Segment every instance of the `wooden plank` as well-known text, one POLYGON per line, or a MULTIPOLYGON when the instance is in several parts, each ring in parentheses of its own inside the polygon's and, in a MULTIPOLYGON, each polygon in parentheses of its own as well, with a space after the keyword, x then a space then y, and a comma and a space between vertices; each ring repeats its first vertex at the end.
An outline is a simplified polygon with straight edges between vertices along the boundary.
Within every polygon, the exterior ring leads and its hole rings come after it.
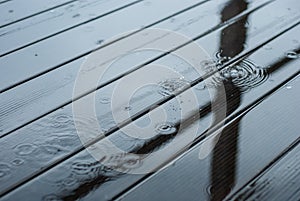
MULTIPOLYGON (((272 166, 252 181, 234 196, 229 199, 234 200, 272 200, 276 201, 285 200, 295 200, 299 199, 300 195, 299 187, 300 185, 299 171, 300 165, 299 163, 300 155, 299 137, 296 144, 292 147, 287 149, 285 155, 277 160, 272 166)), ((294 117, 288 116, 289 119, 294 117)), ((298 77, 298 84, 300 79, 298 77)), ((294 90, 300 90, 298 89, 292 89, 294 90)), ((297 91, 293 92, 297 94, 297 91)), ((297 104, 296 102, 293 103, 297 104)))
POLYGON ((33 0, 26 1, 18 0, 14 0, 12 1, 3 1, 0 6, 0 28, 7 26, 16 22, 18 22, 44 12, 51 11, 51 10, 77 1, 78 0, 43 0, 45 1, 33 0))
MULTIPOLYGON (((25 144, 31 151, 22 160, 30 160, 31 167, 26 168, 22 168, 22 172, 17 170, 12 175, 16 175, 20 182, 12 182, 18 186, 33 178, 38 175, 42 174, 41 176, 37 177, 26 185, 9 194, 7 198, 12 198, 17 199, 18 196, 24 196, 28 193, 31 194, 33 199, 39 199, 46 194, 53 192, 54 194, 58 193, 58 196, 70 196, 75 199, 72 195, 79 196, 76 192, 81 192, 81 196, 86 196, 91 190, 96 188, 104 182, 109 181, 99 188, 95 194, 104 200, 104 195, 112 197, 121 192, 144 176, 142 175, 122 175, 107 171, 110 175, 114 174, 116 176, 102 176, 103 172, 100 164, 95 163, 94 159, 82 148, 75 148, 81 143, 75 133, 76 131, 71 118, 71 107, 66 107, 62 110, 58 111, 50 116, 48 120, 41 119, 34 124, 28 126, 15 133, 15 140, 19 139, 21 144, 18 147, 13 139, 5 138, 5 143, 1 143, 1 147, 8 152, 2 154, 7 161, 13 160, 8 157, 13 156, 14 148, 24 147, 25 144), (86 175, 79 178, 80 181, 76 180, 76 172, 72 172, 66 179, 75 179, 75 183, 73 187, 68 187, 66 191, 62 190, 61 186, 52 186, 53 182, 50 178, 58 178, 54 183, 65 183, 65 180, 60 181, 61 176, 65 174, 66 170, 72 170, 77 162, 84 165, 80 167, 90 167, 95 170, 99 170, 101 172, 95 172, 95 176, 92 171, 90 175, 86 175), (77 152, 84 150, 79 154, 74 156, 45 174, 43 173, 68 158, 74 154, 74 149, 77 152), (29 134, 35 140, 35 144, 29 143, 33 140, 28 139, 29 134), (43 193, 43 189, 38 188, 42 186, 48 191, 43 193), (90 189, 85 186, 90 181, 90 189), (40 189, 34 192, 29 189, 40 189), (42 166, 44 169, 37 172, 42 166), (45 127, 47 127, 47 133, 45 133, 45 127), (64 136, 59 135, 63 132, 64 136), (60 140, 64 138, 69 140, 60 140), (71 144, 65 144, 66 141, 71 144)), ((248 93, 243 93, 243 103, 235 113, 241 112, 250 105, 255 103, 258 97, 262 97, 271 90, 286 81, 292 73, 298 72, 300 68, 297 68, 298 60, 293 60, 278 71, 272 70, 272 79, 276 79, 276 82, 265 82, 253 89, 248 93)), ((285 34, 273 43, 271 42, 273 54, 282 55, 284 50, 289 50, 295 45, 293 41, 298 29, 290 34, 285 34)), ((130 142, 124 144, 124 136, 121 132, 115 132, 108 139, 122 143, 125 148, 132 148, 132 143, 142 145, 146 142, 130 142)), ((210 124, 211 115, 200 120, 203 125, 203 133, 210 124)), ((269 57, 268 60, 258 61, 254 58, 249 58, 256 63, 265 62, 266 66, 272 65, 273 59, 269 57)), ((191 142, 185 142, 188 144, 181 144, 186 141, 180 137, 178 147, 173 150, 178 151, 191 142)), ((173 108, 175 99, 164 106, 168 108, 173 108)), ((260 50, 257 54, 268 55, 269 50, 260 50)), ((201 99, 201 95, 206 93, 200 93, 199 98, 204 104, 207 101, 201 99)), ((149 132, 153 133, 156 128, 151 128, 149 132)), ((268 30, 275 34, 273 29, 268 30)), ((267 10, 261 10, 264 14, 267 10)), ((218 34, 220 37, 222 30, 218 34)), ((251 21, 254 22, 254 16, 251 21)), ((200 131, 199 135, 203 134, 200 131)))
POLYGON ((10 1, 13 1, 11 0, 2 0, 1 2, 0 0, 0 4, 2 4, 6 3, 10 1))
MULTIPOLYGON (((18 87, 1 94, 1 112, 0 136, 3 136, 50 112, 71 102, 72 98, 72 93, 76 76, 81 64, 85 60, 82 58, 67 65, 62 68, 47 74, 24 84, 18 87), (37 104, 42 100, 43 104, 37 104), (52 83, 55 78, 56 82, 52 83)), ((219 8, 213 1, 186 13, 176 16, 176 22, 166 21, 159 24, 154 28, 163 28, 172 30, 193 37, 204 34, 207 29, 220 26, 219 17, 219 8), (187 23, 194 19, 198 19, 193 23, 187 23), (202 30, 202 32, 197 33, 197 30, 202 30), (210 22, 208 28, 206 22, 210 22)), ((108 81, 125 74, 129 71, 136 68, 140 64, 150 60, 160 55, 160 52, 156 52, 150 53, 146 52, 138 57, 138 58, 134 55, 122 63, 122 68, 115 67, 115 71, 111 72, 108 78, 99 83, 100 86, 108 81)), ((266 1, 262 1, 258 4, 254 3, 249 5, 249 11, 258 7, 266 1)), ((189 77, 182 66, 180 69, 175 66, 177 71, 184 73, 184 77, 189 77)), ((216 49, 211 50, 211 55, 214 55, 218 51, 216 46, 216 49)), ((112 91, 106 89, 98 93, 111 94, 103 91, 112 91)), ((174 47, 183 43, 179 40, 177 45, 174 42, 174 47)), ((108 51, 109 47, 105 47, 102 51, 108 51)), ((124 40, 116 43, 115 45, 122 44, 124 40)), ((134 40, 134 35, 127 40, 134 40)), ((218 33, 211 37, 214 38, 219 35, 218 33)), ((191 81, 196 77, 190 77, 191 81)), ((264 34, 263 30, 260 34, 264 34)), ((172 59, 168 59, 170 63, 172 59)), ((113 85, 109 88, 112 89, 113 85)), ((153 96, 156 97, 157 93, 153 96)), ((173 64, 169 66, 174 66, 173 64)))
MULTIPOLYGON (((199 145, 196 145, 193 149, 178 160, 173 165, 162 171, 155 174, 140 185, 133 189, 119 200, 139 200, 141 197, 144 200, 170 200, 174 199, 183 200, 225 200, 233 193, 261 171, 289 146, 299 139, 299 133, 300 125, 297 123, 300 117, 299 95, 300 83, 300 76, 299 76, 285 85, 278 91, 266 99, 256 107, 231 123, 228 127, 224 129, 218 143, 213 152, 208 157, 203 160, 199 160, 199 145), (163 192, 158 189, 168 189, 163 192)), ((289 200, 290 196, 295 196, 299 195, 297 181, 289 177, 299 175, 296 168, 298 162, 294 157, 290 164, 283 162, 284 167, 274 168, 274 174, 264 176, 264 179, 257 181, 249 190, 245 189, 250 195, 249 200, 289 200), (286 169, 289 164, 290 166, 289 170, 286 169)), ((236 200, 246 200, 247 196, 236 197, 236 200)))
POLYGON ((104 16, 141 2, 136 0, 124 0, 126 1, 114 0, 110 1, 106 0, 88 0, 84 1, 77 1, 71 4, 65 5, 44 13, 0 29, 0 43, 2 44, 0 48, 0 56, 3 56, 46 39, 63 32, 74 28, 89 22, 99 19, 104 16))
POLYGON ((1 88, 1 92, 11 87, 29 80, 42 74, 48 72, 74 60, 89 54, 94 50, 104 45, 106 40, 116 37, 118 34, 126 32, 129 34, 148 26, 151 26, 165 19, 170 18, 183 10, 198 3, 205 2, 204 0, 188 0, 183 2, 178 0, 170 2, 172 0, 163 1, 163 3, 158 0, 150 0, 151 4, 140 3, 124 9, 111 15, 105 16, 99 20, 93 21, 50 38, 1 58, 0 62, 1 88), (128 23, 119 26, 111 26, 113 23, 117 24, 125 18, 128 23), (143 14, 143 17, 137 17, 137 13, 143 14), (103 41, 105 42, 99 45, 99 41, 103 41), (153 11, 157 11, 155 15, 153 15, 153 11), (23 66, 20 68, 20 63, 23 66))

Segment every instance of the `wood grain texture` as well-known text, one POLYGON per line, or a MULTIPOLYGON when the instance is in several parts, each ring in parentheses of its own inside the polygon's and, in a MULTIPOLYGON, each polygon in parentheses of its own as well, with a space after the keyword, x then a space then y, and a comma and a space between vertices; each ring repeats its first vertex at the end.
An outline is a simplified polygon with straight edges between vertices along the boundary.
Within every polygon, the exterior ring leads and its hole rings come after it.
MULTIPOLYGON (((28 131, 37 142, 34 146, 37 153, 42 153, 41 156, 45 156, 42 147, 47 144, 51 144, 51 140, 57 140, 58 132, 63 130, 65 134, 70 133, 67 137, 72 144, 63 147, 68 149, 65 150, 58 147, 53 150, 60 150, 53 152, 58 161, 40 158, 36 153, 36 156, 40 159, 31 161, 31 165, 41 166, 51 170, 47 171, 42 171, 39 173, 44 173, 34 179, 30 182, 8 195, 8 199, 17 199, 18 196, 33 195, 32 199, 40 199, 51 191, 56 196, 67 199, 89 198, 89 196, 95 196, 99 199, 105 199, 114 197, 129 187, 145 175, 126 175, 103 169, 102 165, 94 162, 96 161, 84 150, 78 154, 73 156, 79 149, 74 147, 78 146, 78 140, 75 136, 71 136, 74 132, 71 117, 63 112, 64 111, 70 112, 72 108, 66 107, 63 111, 58 111, 49 117, 54 120, 48 121, 40 120, 33 126, 22 129, 24 133, 23 137, 19 136, 18 138, 23 140, 23 144, 27 144, 31 141, 25 138, 28 131), (67 171, 74 168, 84 171, 81 167, 91 168, 97 172, 91 172, 91 175, 80 176, 80 181, 76 180, 76 185, 62 190, 60 185, 53 185, 52 178, 58 178, 54 183, 65 183, 67 180, 77 178, 76 173, 71 173, 63 179, 61 175, 67 171), (45 132, 44 136, 40 136, 41 129, 47 125, 51 125, 50 135, 57 132, 50 139, 45 132), (30 190, 40 187, 48 190, 44 193, 42 188, 37 193, 30 190), (76 150, 71 156, 66 154, 76 150), (54 164, 58 166, 53 168, 54 164), (60 119, 64 119, 63 123, 60 119)), ((252 89, 247 93, 243 93, 241 105, 231 114, 233 116, 242 112, 257 101, 263 98, 287 80, 294 73, 299 72, 298 64, 298 60, 292 60, 290 59, 278 66, 277 64, 284 60, 286 51, 298 45, 293 43, 295 33, 297 33, 299 28, 289 31, 267 45, 272 46, 272 50, 262 48, 255 52, 255 56, 247 58, 255 63, 270 66, 270 72, 272 72, 272 78, 277 82, 266 81, 252 89), (279 61, 275 58, 266 56, 269 54, 274 54, 281 55, 279 61)), ((137 147, 144 147, 143 151, 152 150, 147 148, 149 142, 127 140, 126 136, 119 132, 115 132, 109 137, 112 141, 123 144, 124 148, 138 151, 137 147)), ((198 134, 201 136, 210 123, 211 117, 209 115, 200 120, 203 122, 203 130, 198 134)), ((181 144, 175 149, 183 150, 192 142, 188 142, 185 145, 181 144)), ((169 138, 165 139, 158 138, 156 142, 158 147, 169 138)), ((163 106, 171 110, 172 102, 163 106)), ((12 150, 8 144, 4 145, 6 150, 12 150)), ((154 133, 154 127, 148 131, 154 133)), ((32 168, 29 172, 33 172, 34 168, 32 168)), ((9 142, 14 140, 6 140, 9 142)), ((290 137, 287 141, 291 140, 290 137)))

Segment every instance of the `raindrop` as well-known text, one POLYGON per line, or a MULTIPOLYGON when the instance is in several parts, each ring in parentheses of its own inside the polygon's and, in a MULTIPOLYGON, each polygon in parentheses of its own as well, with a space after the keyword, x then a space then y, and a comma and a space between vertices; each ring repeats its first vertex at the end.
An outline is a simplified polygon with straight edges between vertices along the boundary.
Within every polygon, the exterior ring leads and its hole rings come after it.
POLYGON ((296 53, 297 52, 291 51, 286 53, 286 57, 292 59, 296 59, 300 56, 296 53))
POLYGON ((12 163, 13 165, 18 166, 22 165, 24 162, 24 160, 20 159, 16 158, 18 159, 13 160, 12 163))
POLYGON ((129 111, 133 108, 131 106, 127 106, 124 108, 126 111, 129 111))
POLYGON ((173 124, 169 123, 165 123, 157 125, 156 130, 157 133, 161 135, 168 135, 173 134, 177 132, 177 129, 173 124))
POLYGON ((81 16, 79 15, 81 14, 76 14, 71 17, 75 18, 81 16))
POLYGON ((105 104, 111 103, 110 102, 110 98, 106 97, 104 97, 100 99, 100 103, 105 104))
POLYGON ((37 52, 34 56, 38 56, 37 52))
POLYGON ((21 155, 27 155, 31 154, 36 150, 37 146, 33 144, 29 144, 29 143, 27 144, 21 144, 16 146, 14 150, 15 150, 16 154, 21 155))
POLYGON ((103 43, 105 41, 102 39, 100 40, 99 40, 95 43, 99 45, 103 43))
POLYGON ((9 10, 9 13, 13 13, 15 11, 13 10, 9 10))
POLYGON ((286 88, 288 89, 292 89, 292 86, 291 85, 287 85, 286 88))

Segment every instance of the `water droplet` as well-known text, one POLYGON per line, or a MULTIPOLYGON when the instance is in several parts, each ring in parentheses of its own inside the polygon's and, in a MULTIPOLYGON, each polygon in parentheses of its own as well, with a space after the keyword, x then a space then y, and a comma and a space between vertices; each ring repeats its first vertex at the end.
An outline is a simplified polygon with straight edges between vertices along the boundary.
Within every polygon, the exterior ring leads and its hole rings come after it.
POLYGON ((287 85, 286 88, 288 89, 292 89, 292 86, 291 85, 287 85))
POLYGON ((290 58, 291 59, 296 59, 300 56, 296 53, 297 52, 291 51, 286 53, 286 57, 290 58))
POLYGON ((37 52, 34 56, 38 56, 37 52))
POLYGON ((18 166, 22 165, 24 162, 24 160, 20 159, 16 158, 18 159, 13 160, 12 163, 13 165, 18 166))
POLYGON ((37 148, 37 146, 33 144, 29 144, 30 143, 26 144, 22 144, 18 145, 14 148, 16 154, 21 155, 28 155, 33 153, 37 148))
POLYGON ((175 18, 173 17, 171 18, 170 19, 171 24, 172 23, 175 22, 175 18))
POLYGON ((15 11, 13 10, 9 10, 9 13, 13 13, 15 11))
POLYGON ((156 130, 157 133, 161 135, 168 135, 173 134, 177 132, 177 129, 173 124, 169 123, 165 123, 157 125, 156 130))
POLYGON ((100 103, 105 104, 111 103, 110 102, 110 98, 106 97, 104 97, 100 99, 100 103))
POLYGON ((78 14, 76 14, 71 17, 75 18, 80 16, 80 14, 76 13, 78 14))
POLYGON ((127 112, 128 111, 132 110, 132 107, 131 106, 127 106, 124 108, 127 112))
POLYGON ((95 43, 99 45, 101 44, 105 41, 102 39, 99 40, 95 43))
POLYGON ((163 95, 166 96, 168 96, 172 94, 175 94, 180 91, 189 86, 190 86, 190 83, 182 78, 176 78, 174 79, 169 79, 159 83, 160 89, 158 92, 163 95))

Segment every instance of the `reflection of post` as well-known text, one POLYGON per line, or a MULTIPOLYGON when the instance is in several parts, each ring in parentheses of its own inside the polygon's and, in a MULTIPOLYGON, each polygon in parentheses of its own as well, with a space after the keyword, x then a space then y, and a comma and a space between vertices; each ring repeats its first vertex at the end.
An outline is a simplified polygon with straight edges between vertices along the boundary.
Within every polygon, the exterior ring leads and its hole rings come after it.
MULTIPOLYGON (((211 195, 210 200, 215 201, 223 200, 228 195, 235 184, 236 163, 237 151, 237 145, 239 130, 239 120, 228 127, 224 128, 214 149, 213 152, 211 168, 211 184, 210 191, 211 195)), ((225 58, 237 56, 236 55, 243 51, 246 38, 246 31, 247 16, 244 16, 243 18, 227 27, 222 31, 220 49, 221 56, 225 58)), ((227 102, 226 104, 227 110, 227 116, 236 110, 240 106, 241 91, 229 78, 223 81, 225 86, 227 102)), ((237 15, 247 9, 247 2, 244 0, 231 0, 224 8, 221 13, 223 22, 224 22, 237 15)), ((221 119, 215 113, 215 120, 217 124, 221 119)))
MULTIPOLYGON (((223 200, 226 196, 231 190, 235 183, 235 172, 237 149, 237 144, 239 128, 239 120, 228 127, 224 128, 215 147, 213 151, 212 165, 211 178, 211 186, 210 190, 211 196, 211 200, 216 201, 223 200)), ((232 113, 240 104, 240 92, 239 88, 234 86, 230 81, 224 84, 226 90, 227 98, 228 114, 232 113)))
MULTIPOLYGON (((243 18, 225 28, 222 32, 221 43, 221 56, 232 57, 236 55, 241 52, 244 48, 244 44, 246 40, 246 28, 247 16, 246 14, 243 18)), ((225 6, 221 13, 222 17, 222 22, 224 22, 232 18, 232 17, 237 15, 247 9, 247 3, 243 0, 232 0, 225 6)))

